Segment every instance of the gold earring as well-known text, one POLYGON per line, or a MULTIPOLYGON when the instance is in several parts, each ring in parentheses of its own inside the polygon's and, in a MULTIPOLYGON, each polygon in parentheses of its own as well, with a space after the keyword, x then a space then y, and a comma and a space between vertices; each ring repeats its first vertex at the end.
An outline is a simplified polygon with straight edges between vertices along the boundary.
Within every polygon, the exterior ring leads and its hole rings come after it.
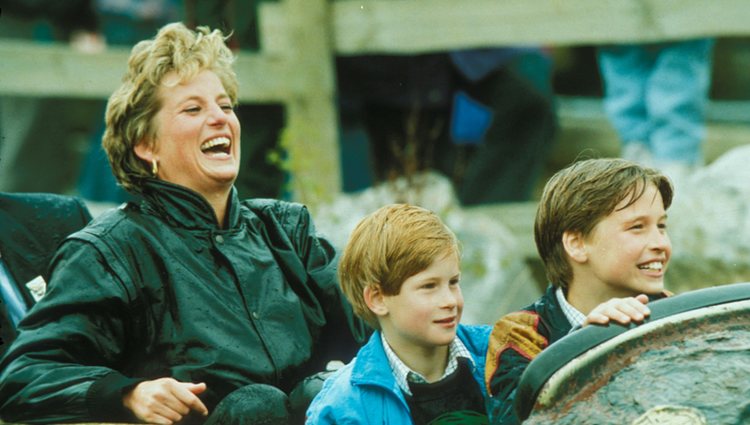
POLYGON ((158 171, 158 162, 156 159, 152 159, 151 162, 151 172, 154 178, 155 176, 156 178, 158 171))

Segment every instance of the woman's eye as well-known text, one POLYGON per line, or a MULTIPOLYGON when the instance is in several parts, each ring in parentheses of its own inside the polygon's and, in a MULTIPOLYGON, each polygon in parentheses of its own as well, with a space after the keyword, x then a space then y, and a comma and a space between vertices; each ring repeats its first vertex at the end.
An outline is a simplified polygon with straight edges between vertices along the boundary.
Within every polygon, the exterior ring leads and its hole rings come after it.
POLYGON ((196 113, 200 111, 200 108, 197 106, 192 106, 194 107, 189 107, 184 109, 185 112, 192 113, 196 113))
POLYGON ((223 105, 222 104, 221 109, 227 112, 232 111, 234 109, 232 105, 223 105))

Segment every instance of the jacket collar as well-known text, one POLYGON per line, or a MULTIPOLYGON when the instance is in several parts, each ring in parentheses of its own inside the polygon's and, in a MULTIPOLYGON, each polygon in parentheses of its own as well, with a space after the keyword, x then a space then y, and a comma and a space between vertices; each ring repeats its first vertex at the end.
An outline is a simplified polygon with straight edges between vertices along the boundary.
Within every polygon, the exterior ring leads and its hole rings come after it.
MULTIPOLYGON (((142 204, 143 208, 162 216, 176 226, 192 229, 217 229, 219 224, 215 216, 213 208, 203 196, 189 188, 161 180, 151 178, 144 180, 143 200, 142 204)), ((226 229, 231 229, 238 226, 240 213, 239 202, 236 190, 233 186, 227 201, 227 224, 226 229)))
POLYGON ((552 285, 548 285, 544 295, 534 303, 538 306, 537 310, 542 321, 543 325, 547 327, 549 333, 548 338, 550 344, 558 340, 569 333, 573 326, 568 320, 564 313, 562 308, 556 295, 556 288, 552 285))
MULTIPOLYGON (((357 355, 352 371, 352 382, 357 385, 365 384, 382 386, 396 393, 402 394, 390 367, 382 342, 381 331, 374 331, 367 344, 361 348, 357 355)), ((471 355, 473 367, 484 371, 484 356, 486 352, 491 326, 481 326, 467 327, 459 324, 457 331, 457 336, 471 355), (481 345, 476 345, 476 341, 481 341, 481 345)))
POLYGON ((366 384, 382 386, 400 394, 398 386, 389 366, 388 360, 382 342, 381 331, 375 331, 371 336, 369 341, 358 353, 352 372, 352 383, 357 384, 366 384))

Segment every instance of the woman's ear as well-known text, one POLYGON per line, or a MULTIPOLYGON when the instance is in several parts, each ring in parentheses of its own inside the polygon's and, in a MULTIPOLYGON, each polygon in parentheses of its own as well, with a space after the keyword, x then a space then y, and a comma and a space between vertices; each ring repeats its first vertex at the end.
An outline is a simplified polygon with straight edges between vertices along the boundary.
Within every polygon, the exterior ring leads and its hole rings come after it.
POLYGON ((562 238, 562 243, 566 253, 572 260, 578 263, 585 263, 588 258, 585 246, 585 238, 581 232, 564 231, 562 238))
POLYGON ((136 155, 142 160, 146 161, 147 163, 151 163, 156 158, 154 150, 152 144, 144 140, 140 140, 133 148, 136 155))
POLYGON ((384 303, 386 295, 384 294, 380 285, 376 283, 374 284, 370 284, 365 287, 363 295, 364 295, 364 300, 369 309, 377 316, 383 317, 388 314, 388 308, 385 302, 384 303))

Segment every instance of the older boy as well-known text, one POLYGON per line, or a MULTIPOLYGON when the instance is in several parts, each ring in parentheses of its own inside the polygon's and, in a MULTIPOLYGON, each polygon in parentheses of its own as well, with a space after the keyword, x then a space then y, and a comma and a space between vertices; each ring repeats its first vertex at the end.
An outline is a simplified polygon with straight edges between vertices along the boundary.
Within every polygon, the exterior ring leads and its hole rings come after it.
POLYGON ((494 325, 488 351, 486 375, 488 389, 492 397, 491 415, 494 424, 518 424, 513 407, 518 382, 528 363, 544 349, 570 332, 572 328, 592 323, 605 324, 611 319, 624 324, 641 320, 650 313, 645 304, 651 299, 665 296, 663 279, 671 253, 671 244, 666 232, 666 212, 672 201, 673 189, 667 177, 657 171, 620 159, 593 159, 575 163, 554 175, 546 185, 536 215, 534 231, 536 244, 551 285, 542 297, 522 310, 504 316, 494 325))
POLYGON ((339 267, 340 286, 357 314, 377 329, 355 359, 327 380, 307 412, 307 424, 324 424, 328 423, 385 424, 433 423, 438 418, 454 423, 487 424, 486 393, 483 382, 485 357, 490 327, 460 325, 463 303, 460 285, 460 255, 457 239, 436 215, 420 207, 405 205, 391 205, 382 208, 363 219, 355 229, 342 256, 339 267))

